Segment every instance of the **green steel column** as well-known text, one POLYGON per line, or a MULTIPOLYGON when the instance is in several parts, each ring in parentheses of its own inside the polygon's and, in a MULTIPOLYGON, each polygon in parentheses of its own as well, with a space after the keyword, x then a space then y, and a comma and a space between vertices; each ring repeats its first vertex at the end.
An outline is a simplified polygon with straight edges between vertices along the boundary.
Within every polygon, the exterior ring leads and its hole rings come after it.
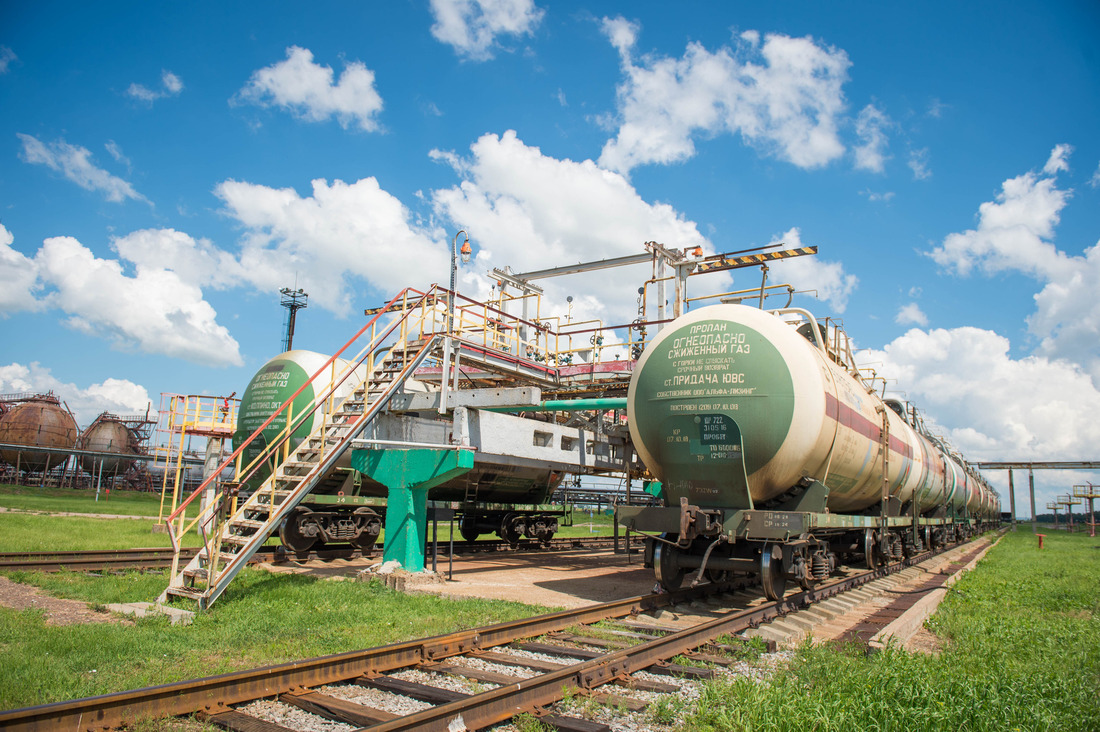
POLYGON ((406 571, 420 572, 425 570, 425 545, 427 534, 426 506, 428 490, 468 471, 474 466, 473 450, 448 450, 408 448, 372 448, 352 450, 351 467, 388 487, 383 561, 397 560, 406 571))

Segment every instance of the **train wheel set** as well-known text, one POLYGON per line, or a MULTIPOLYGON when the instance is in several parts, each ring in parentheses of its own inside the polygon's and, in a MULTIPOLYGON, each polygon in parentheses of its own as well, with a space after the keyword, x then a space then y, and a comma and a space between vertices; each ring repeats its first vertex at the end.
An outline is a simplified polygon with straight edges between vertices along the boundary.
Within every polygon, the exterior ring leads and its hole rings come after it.
MULTIPOLYGON (((963 542, 984 531, 995 528, 994 524, 962 522, 954 523, 918 524, 915 532, 913 525, 894 521, 885 531, 879 528, 801 534, 797 536, 743 536, 731 539, 725 534, 702 536, 692 533, 681 535, 669 532, 645 537, 645 567, 653 568, 658 585, 670 592, 681 589, 689 575, 694 574, 691 587, 703 582, 720 583, 730 581, 736 576, 755 575, 766 597, 773 600, 781 598, 791 583, 808 590, 832 576, 840 565, 861 562, 869 569, 879 569, 929 550, 936 550, 963 542)), ((766 512, 753 512, 753 519, 764 522, 791 521, 790 513, 777 517, 766 512)), ((628 527, 635 526, 635 521, 624 519, 628 527)), ((803 520, 812 521, 808 514, 803 520)))
MULTIPOLYGON (((296 507, 279 528, 279 538, 287 550, 300 554, 325 548, 346 545, 365 552, 376 544, 384 525, 386 509, 385 498, 369 498, 371 505, 351 506, 320 502, 326 499, 352 501, 365 499, 355 496, 320 496, 314 502, 296 507)), ((527 508, 520 506, 481 506, 456 504, 447 504, 445 511, 454 517, 458 532, 465 541, 475 541, 484 535, 495 534, 508 544, 516 547, 522 539, 534 540, 547 547, 561 526, 559 520, 567 514, 560 506, 543 505, 527 508)))

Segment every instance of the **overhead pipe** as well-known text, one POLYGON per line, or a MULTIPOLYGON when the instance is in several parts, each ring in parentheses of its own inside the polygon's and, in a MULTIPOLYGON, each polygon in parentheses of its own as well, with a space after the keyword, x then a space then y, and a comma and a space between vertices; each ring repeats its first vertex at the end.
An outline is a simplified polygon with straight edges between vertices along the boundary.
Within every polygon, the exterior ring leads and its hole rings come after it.
POLYGON ((628 401, 626 397, 605 397, 601 398, 551 400, 545 400, 534 405, 530 405, 484 408, 484 411, 501 412, 532 412, 555 411, 582 411, 595 410, 602 411, 620 409, 625 409, 628 401))

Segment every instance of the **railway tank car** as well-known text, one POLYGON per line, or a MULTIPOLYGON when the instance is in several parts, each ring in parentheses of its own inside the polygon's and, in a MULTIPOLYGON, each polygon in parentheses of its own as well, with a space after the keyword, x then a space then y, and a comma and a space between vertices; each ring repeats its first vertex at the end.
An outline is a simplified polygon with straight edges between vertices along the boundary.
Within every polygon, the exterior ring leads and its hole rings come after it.
POLYGON ((665 508, 621 508, 619 522, 648 536, 646 560, 666 590, 678 587, 689 569, 718 582, 730 572, 757 573, 768 597, 780 597, 790 579, 808 588, 835 570, 839 554, 862 554, 871 567, 965 536, 999 517, 999 499, 986 482, 937 439, 925 433, 918 415, 905 404, 881 399, 859 374, 844 331, 818 322, 804 309, 769 311, 725 303, 696 310, 672 322, 649 344, 635 368, 628 394, 629 425, 634 446, 649 471, 664 484, 665 508))
MULTIPOLYGON (((558 529, 558 515, 535 507, 546 503, 565 476, 556 470, 504 465, 476 467, 467 474, 431 489, 430 500, 453 502, 463 507, 456 512, 462 537, 472 541, 484 533, 494 532, 512 544, 525 537, 547 542, 558 529)), ((375 543, 381 531, 385 501, 367 500, 386 498, 387 488, 351 469, 350 452, 338 460, 333 470, 280 527, 280 540, 294 552, 305 552, 322 545, 347 544, 365 550, 375 543)), ((260 367, 248 384, 242 396, 233 442, 234 450, 241 445, 302 386, 306 386, 291 406, 291 419, 308 409, 317 395, 327 392, 334 375, 325 373, 308 385, 311 376, 328 361, 329 356, 311 351, 295 350, 277 355, 260 367)), ((274 470, 278 456, 256 464, 266 445, 280 439, 288 420, 283 412, 264 429, 260 437, 242 451, 240 483, 246 492, 258 486, 274 470)), ((324 418, 321 409, 292 432, 288 452, 294 450, 324 418)), ((337 405, 367 376, 364 368, 360 367, 336 389, 334 401, 337 405)), ((424 392, 430 387, 409 378, 403 387, 409 392, 424 392)), ((338 359, 334 372, 340 373, 351 365, 338 359)))

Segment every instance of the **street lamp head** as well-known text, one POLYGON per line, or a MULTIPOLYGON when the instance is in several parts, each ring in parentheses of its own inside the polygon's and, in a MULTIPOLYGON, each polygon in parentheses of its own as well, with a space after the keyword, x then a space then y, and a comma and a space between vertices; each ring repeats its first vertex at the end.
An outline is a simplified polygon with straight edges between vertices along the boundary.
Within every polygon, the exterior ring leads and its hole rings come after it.
POLYGON ((463 263, 469 263, 471 259, 472 252, 472 248, 469 241, 468 236, 464 242, 460 250, 461 258, 463 263))

